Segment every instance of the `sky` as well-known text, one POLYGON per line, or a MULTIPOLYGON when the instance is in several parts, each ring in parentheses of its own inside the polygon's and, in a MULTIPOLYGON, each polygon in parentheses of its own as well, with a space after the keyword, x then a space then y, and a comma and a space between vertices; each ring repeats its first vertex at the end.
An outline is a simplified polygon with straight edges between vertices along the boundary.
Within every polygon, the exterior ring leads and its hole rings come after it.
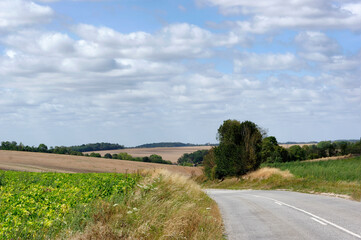
POLYGON ((243 0, 91 0, 0 0, 0 141, 14 141, 33 146, 44 143, 50 146, 67 146, 98 142, 109 142, 122 144, 129 147, 146 143, 170 141, 201 144, 217 142, 216 137, 218 127, 227 119, 248 120, 267 130, 269 136, 275 136, 279 142, 296 141, 315 141, 345 139, 359 139, 361 135, 361 2, 357 0, 259 0, 255 1, 243 0))

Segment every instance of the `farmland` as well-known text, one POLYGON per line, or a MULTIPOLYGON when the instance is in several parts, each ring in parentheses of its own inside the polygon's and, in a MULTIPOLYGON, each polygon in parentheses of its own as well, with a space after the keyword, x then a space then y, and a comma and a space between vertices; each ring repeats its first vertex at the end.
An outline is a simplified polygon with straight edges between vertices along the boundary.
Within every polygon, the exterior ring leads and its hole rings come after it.
POLYGON ((178 159, 179 158, 185 153, 190 153, 194 152, 198 150, 208 150, 212 147, 210 146, 193 146, 189 147, 168 147, 146 148, 134 148, 122 149, 114 150, 96 151, 96 153, 100 153, 103 156, 107 153, 113 154, 118 153, 127 153, 133 156, 134 157, 142 157, 149 156, 153 154, 160 155, 164 160, 168 160, 174 163, 176 163, 178 159))
POLYGON ((223 233, 222 220, 217 205, 201 190, 200 186, 186 176, 164 170, 152 170, 142 175, 134 174, 99 173, 80 173, 76 174, 62 173, 43 173, 0 171, 0 239, 213 239, 223 239, 223 233))
POLYGON ((335 160, 322 161, 302 162, 293 162, 283 163, 267 164, 267 166, 278 168, 282 170, 289 170, 293 174, 298 177, 328 181, 335 182, 339 181, 352 182, 356 182, 361 183, 361 157, 354 157, 354 158, 335 160))
POLYGON ((9 170, 41 172, 55 172, 76 173, 99 172, 133 173, 141 170, 162 168, 174 172, 180 173, 186 175, 198 175, 202 174, 202 170, 199 168, 160 164, 139 162, 132 161, 118 160, 77 156, 39 153, 12 151, 0 151, 0 169, 9 170))
POLYGON ((78 174, 54 173, 39 173, 0 171, 0 239, 42 239, 56 236, 59 231, 69 225, 72 220, 66 217, 77 208, 83 208, 81 219, 89 217, 89 208, 85 208, 88 204, 92 204, 96 200, 109 200, 113 198, 123 198, 135 185, 139 178, 136 174, 132 176, 121 174, 102 174, 98 173, 78 174))
POLYGON ((202 183, 204 187, 213 188, 242 189, 288 189, 286 190, 314 193, 319 193, 348 198, 359 201, 361 200, 361 156, 347 159, 307 162, 306 161, 271 164, 264 164, 262 169, 250 174, 257 177, 240 179, 234 178, 229 178, 221 182, 217 181, 207 181, 202 183), (277 170, 265 177, 267 172, 274 171, 274 167, 277 170), (279 169, 286 171, 282 173, 279 169))

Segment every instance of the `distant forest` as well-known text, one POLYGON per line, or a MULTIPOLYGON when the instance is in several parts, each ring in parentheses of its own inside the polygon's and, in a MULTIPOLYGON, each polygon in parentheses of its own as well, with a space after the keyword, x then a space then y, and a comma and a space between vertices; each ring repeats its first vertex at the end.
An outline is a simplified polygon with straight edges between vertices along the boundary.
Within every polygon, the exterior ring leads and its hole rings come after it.
POLYGON ((157 143, 152 143, 144 144, 134 147, 137 148, 148 148, 165 147, 178 147, 201 146, 207 145, 211 146, 215 146, 215 144, 193 144, 189 143, 173 142, 161 142, 157 143))
POLYGON ((105 143, 103 142, 99 143, 95 143, 85 144, 78 146, 72 146, 68 147, 62 146, 58 146, 47 148, 49 147, 44 144, 40 144, 38 147, 34 146, 28 146, 21 144, 23 143, 18 144, 17 142, 13 141, 12 142, 8 141, 3 141, 0 146, 0 150, 26 151, 31 152, 41 152, 50 153, 63 154, 78 155, 82 155, 82 152, 86 152, 106 150, 123 149, 124 149, 124 146, 122 145, 110 143, 105 143))
POLYGON ((71 146, 69 147, 72 151, 85 152, 95 151, 110 150, 120 149, 124 149, 124 146, 122 145, 117 144, 113 143, 106 143, 102 142, 100 143, 94 143, 84 144, 77 146, 71 146))
POLYGON ((148 148, 165 147, 181 147, 192 146, 196 146, 198 145, 188 143, 174 142, 161 142, 159 143, 152 143, 144 144, 134 147, 137 148, 148 148))
MULTIPOLYGON (((65 147, 63 146, 57 146, 48 148, 45 144, 40 144, 38 147, 34 146, 27 146, 21 143, 19 144, 14 141, 3 141, 0 146, 0 150, 18 151, 35 152, 49 153, 71 155, 102 158, 101 154, 93 152, 95 151, 108 150, 120 149, 124 149, 123 145, 108 143, 97 143, 85 144, 78 146, 65 147), (82 153, 85 152, 92 152, 90 153, 82 153)), ((113 159, 120 160, 125 160, 147 162, 153 163, 168 164, 172 164, 172 161, 163 160, 161 156, 154 154, 148 157, 133 157, 126 153, 120 153, 111 155, 110 153, 106 153, 103 158, 113 159)))

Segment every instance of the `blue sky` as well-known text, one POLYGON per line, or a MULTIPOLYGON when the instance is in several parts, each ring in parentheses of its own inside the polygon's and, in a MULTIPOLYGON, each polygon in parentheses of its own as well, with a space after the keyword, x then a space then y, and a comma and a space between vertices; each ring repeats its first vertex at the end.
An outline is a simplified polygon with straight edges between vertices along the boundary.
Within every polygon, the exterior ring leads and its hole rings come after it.
POLYGON ((153 142, 176 141, 195 143, 216 142, 216 131, 225 119, 249 120, 268 130, 268 135, 274 135, 280 142, 346 139, 359 139, 361 135, 361 2, 353 0, 306 0, 300 1, 262 0, 257 1, 239 0, 190 0, 186 1, 168 0, 151 1, 147 0, 125 1, 92 0, 63 1, 51 0, 0 0, 0 141, 12 140, 29 145, 74 145, 93 142, 114 142, 130 146, 153 142))

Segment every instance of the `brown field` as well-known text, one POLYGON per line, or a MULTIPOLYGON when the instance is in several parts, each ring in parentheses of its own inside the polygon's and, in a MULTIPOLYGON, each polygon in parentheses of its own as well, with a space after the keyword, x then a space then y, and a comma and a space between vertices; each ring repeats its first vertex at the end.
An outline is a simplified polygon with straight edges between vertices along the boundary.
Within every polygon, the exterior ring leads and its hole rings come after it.
POLYGON ((201 168, 191 167, 185 167, 172 165, 149 163, 130 161, 88 157, 40 153, 9 151, 0 150, 0 169, 9 170, 39 172, 64 172, 69 173, 92 172, 102 172, 133 173, 141 170, 152 169, 166 169, 172 172, 180 173, 186 175, 199 175, 203 172, 201 168))
MULTIPOLYGON (((174 163, 176 163, 178 159, 179 158, 185 153, 190 153, 194 152, 198 150, 207 150, 211 148, 211 146, 193 146, 191 147, 170 147, 148 148, 130 148, 126 149, 110 150, 100 151, 96 151, 94 152, 99 153, 103 156, 107 153, 113 154, 118 153, 125 152, 133 156, 134 157, 142 157, 149 156, 153 154, 156 154, 162 156, 163 160, 168 160, 174 163)), ((92 152, 87 152, 90 153, 92 152)))
POLYGON ((307 143, 305 144, 278 144, 281 146, 285 148, 288 148, 295 145, 299 145, 301 147, 306 145, 309 146, 314 145, 318 145, 315 143, 307 143))

